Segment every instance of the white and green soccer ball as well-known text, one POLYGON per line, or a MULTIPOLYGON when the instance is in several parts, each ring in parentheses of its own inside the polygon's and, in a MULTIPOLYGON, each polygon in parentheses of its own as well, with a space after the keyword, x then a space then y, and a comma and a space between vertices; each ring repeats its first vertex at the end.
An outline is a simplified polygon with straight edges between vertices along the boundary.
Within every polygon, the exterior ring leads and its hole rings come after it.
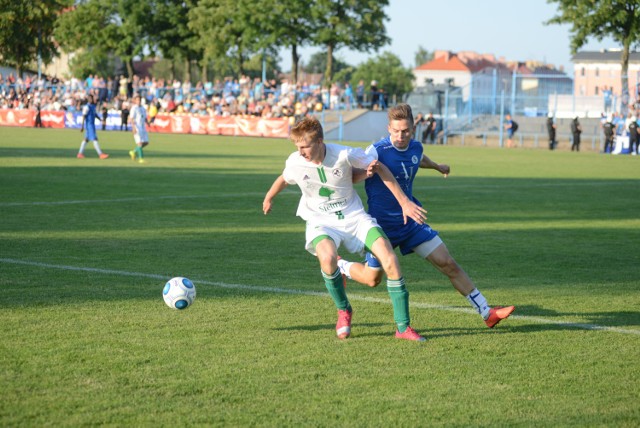
POLYGON ((181 310, 188 308, 194 302, 196 295, 196 288, 192 281, 184 277, 174 277, 165 284, 163 291, 163 299, 169 308, 181 310))

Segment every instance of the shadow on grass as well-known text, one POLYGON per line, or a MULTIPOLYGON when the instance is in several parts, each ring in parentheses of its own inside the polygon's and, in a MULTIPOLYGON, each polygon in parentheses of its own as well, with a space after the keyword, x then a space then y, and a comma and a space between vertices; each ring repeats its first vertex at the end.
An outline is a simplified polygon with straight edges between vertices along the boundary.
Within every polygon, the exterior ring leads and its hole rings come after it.
MULTIPOLYGON (((562 327, 566 324, 592 324, 600 326, 616 327, 617 326, 640 326, 640 311, 604 311, 600 312, 584 313, 572 311, 560 311, 544 308, 534 305, 524 306, 518 306, 515 315, 546 318, 555 323, 545 325, 548 326, 557 326, 562 327), (575 321, 565 319, 569 317, 580 319, 575 321), (564 317, 558 321, 557 317, 564 317)), ((570 326, 568 328, 576 328, 570 326)))

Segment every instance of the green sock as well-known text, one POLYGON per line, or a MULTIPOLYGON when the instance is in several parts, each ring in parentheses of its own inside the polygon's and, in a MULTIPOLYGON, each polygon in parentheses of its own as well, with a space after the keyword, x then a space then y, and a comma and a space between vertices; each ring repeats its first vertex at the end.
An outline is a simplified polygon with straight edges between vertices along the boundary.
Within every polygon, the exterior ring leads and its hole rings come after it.
POLYGON ((143 151, 141 146, 137 146, 135 150, 136 154, 137 154, 138 158, 142 159, 143 157, 143 151))
POLYGON ((394 320, 400 333, 403 333, 410 324, 409 309, 409 294, 405 285, 404 278, 402 277, 396 280, 387 279, 387 288, 392 302, 394 313, 394 320))
POLYGON ((325 285, 334 302, 336 306, 339 310, 346 310, 351 311, 352 309, 347 297, 342 280, 340 269, 337 269, 332 275, 328 275, 323 272, 322 273, 325 283, 325 285))

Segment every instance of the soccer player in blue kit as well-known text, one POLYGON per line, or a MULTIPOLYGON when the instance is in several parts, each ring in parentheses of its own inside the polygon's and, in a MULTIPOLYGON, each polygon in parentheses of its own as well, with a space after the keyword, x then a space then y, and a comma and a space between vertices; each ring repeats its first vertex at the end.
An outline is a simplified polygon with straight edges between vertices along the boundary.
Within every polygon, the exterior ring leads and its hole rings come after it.
MULTIPOLYGON (((367 177, 364 171, 359 171, 354 177, 354 181, 360 181, 366 178, 365 187, 368 199, 368 212, 376 220, 390 240, 393 247, 399 247, 403 255, 414 253, 427 260, 441 272, 447 276, 454 288, 464 296, 470 304, 482 317, 488 327, 492 328, 515 310, 514 306, 490 308, 484 295, 479 291, 467 274, 457 263, 451 255, 438 233, 425 223, 419 224, 409 218, 405 222, 400 206, 376 174, 367 177)), ((411 107, 407 104, 400 104, 389 109, 388 114, 389 123, 388 128, 390 135, 367 148, 366 152, 373 156, 390 170, 408 197, 420 206, 419 202, 413 195, 413 182, 419 168, 434 169, 447 177, 451 167, 433 161, 423 153, 424 145, 413 139, 414 121, 411 107)), ((383 272, 377 259, 372 254, 366 253, 366 263, 349 262, 343 259, 338 261, 341 272, 349 278, 369 286, 375 287, 381 282, 383 272)))
POLYGON ((84 152, 87 142, 92 141, 95 149, 100 159, 105 159, 109 157, 109 154, 103 153, 98 142, 95 124, 96 118, 99 118, 96 108, 95 97, 93 94, 89 94, 87 103, 83 108, 82 115, 83 113, 83 120, 81 130, 82 133, 86 128, 85 137, 81 143, 77 156, 80 159, 85 159, 84 152))

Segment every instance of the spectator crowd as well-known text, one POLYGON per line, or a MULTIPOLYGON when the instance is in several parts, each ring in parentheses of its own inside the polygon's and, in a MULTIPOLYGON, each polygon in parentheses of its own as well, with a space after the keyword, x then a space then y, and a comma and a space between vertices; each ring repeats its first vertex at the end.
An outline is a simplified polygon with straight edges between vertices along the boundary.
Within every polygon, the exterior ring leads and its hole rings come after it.
MULTIPOLYGON (((5 76, 0 75, 0 109, 22 109, 79 112, 90 93, 96 97, 98 109, 102 111, 122 112, 130 109, 132 99, 136 94, 141 96, 152 121, 156 114, 189 114, 215 116, 247 115, 268 118, 291 117, 312 112, 363 107, 366 99, 364 84, 361 80, 354 90, 349 83, 341 84, 335 83, 329 88, 306 82, 291 84, 287 78, 266 80, 244 76, 237 78, 230 77, 192 84, 190 81, 168 80, 150 77, 141 78, 135 74, 131 79, 124 76, 104 78, 92 75, 83 80, 73 77, 62 80, 56 77, 27 76, 22 79, 11 74, 5 76)), ((372 94, 371 99, 381 100, 373 107, 385 108, 383 95, 372 94)))

